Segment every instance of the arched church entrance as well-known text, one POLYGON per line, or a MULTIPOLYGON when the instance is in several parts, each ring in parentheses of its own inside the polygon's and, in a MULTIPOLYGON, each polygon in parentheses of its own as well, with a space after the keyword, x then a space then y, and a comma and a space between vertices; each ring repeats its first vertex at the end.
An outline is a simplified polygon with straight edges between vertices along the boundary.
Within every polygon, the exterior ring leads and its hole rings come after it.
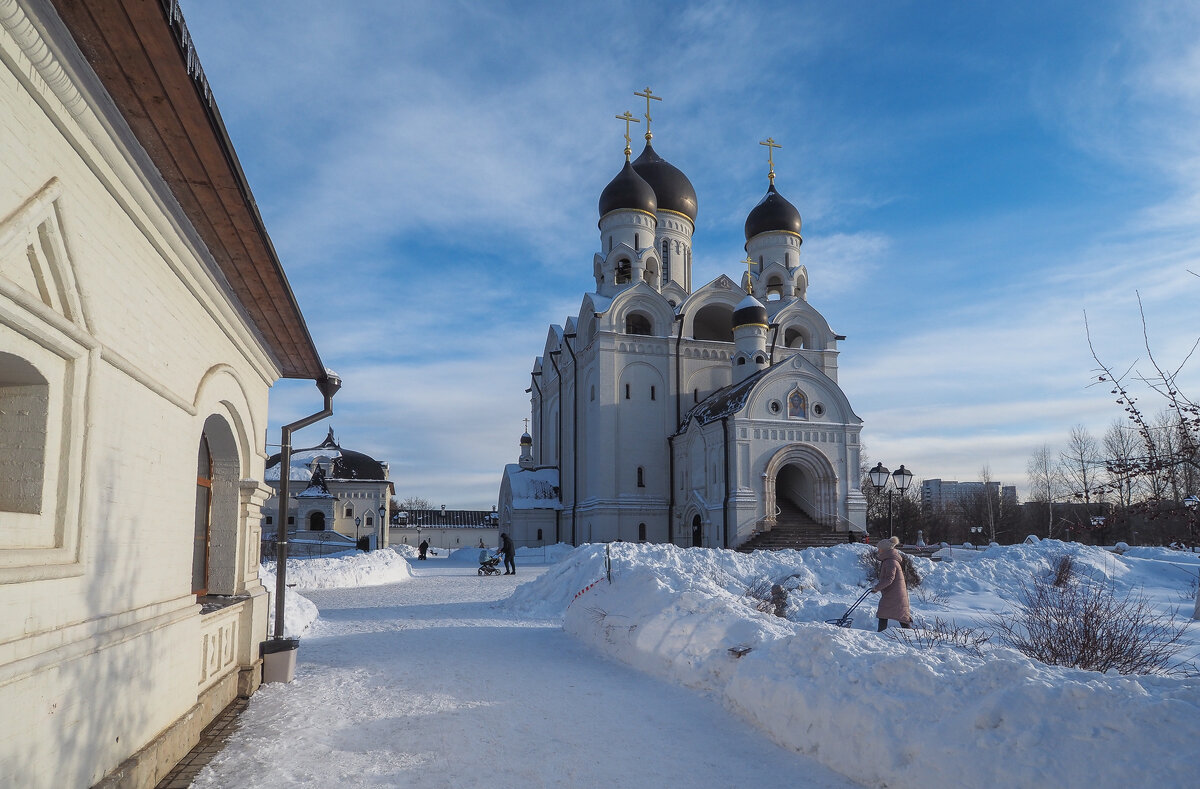
POLYGON ((318 511, 310 514, 309 521, 309 530, 314 531, 324 531, 326 528, 326 522, 324 513, 318 511))
POLYGON ((816 520, 817 516, 816 508, 813 504, 814 495, 813 481, 801 468, 794 464, 788 464, 783 467, 775 477, 776 508, 778 521, 793 521, 802 519, 806 515, 816 520))
POLYGON ((703 540, 702 523, 700 515, 696 515, 693 519, 692 524, 692 547, 703 547, 703 540))
POLYGON ((835 528, 840 518, 837 475, 828 458, 813 446, 794 444, 782 448, 770 459, 765 470, 767 488, 764 492, 766 512, 774 514, 777 523, 801 520, 809 518, 826 527, 835 528))

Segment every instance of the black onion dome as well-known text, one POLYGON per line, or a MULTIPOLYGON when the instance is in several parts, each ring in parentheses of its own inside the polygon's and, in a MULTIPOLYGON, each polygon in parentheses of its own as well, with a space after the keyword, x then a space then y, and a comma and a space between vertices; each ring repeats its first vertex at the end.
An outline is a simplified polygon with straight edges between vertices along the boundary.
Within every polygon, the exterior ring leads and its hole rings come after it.
POLYGON ((532 438, 528 432, 524 432, 520 438, 520 445, 525 446, 532 446, 532 438))
POLYGON ((745 223, 745 237, 747 241, 764 232, 785 231, 799 235, 801 231, 801 217, 799 211, 787 200, 778 193, 772 183, 764 197, 750 212, 745 223))
POLYGON ((633 163, 633 168, 653 189, 656 196, 659 209, 675 212, 687 216, 694 224, 697 214, 697 197, 692 183, 681 171, 659 156, 647 141, 644 151, 633 163))
POLYGON ((654 190, 635 170, 628 160, 618 174, 603 190, 599 200, 599 213, 602 217, 615 210, 627 209, 640 210, 653 214, 657 209, 656 195, 654 190))
POLYGON ((768 325, 768 317, 766 307, 752 295, 747 295, 735 308, 732 318, 732 326, 735 330, 738 326, 759 324, 764 326, 768 325))
POLYGON ((344 479, 381 480, 385 479, 382 463, 362 453, 341 448, 341 455, 333 459, 332 479, 344 479))

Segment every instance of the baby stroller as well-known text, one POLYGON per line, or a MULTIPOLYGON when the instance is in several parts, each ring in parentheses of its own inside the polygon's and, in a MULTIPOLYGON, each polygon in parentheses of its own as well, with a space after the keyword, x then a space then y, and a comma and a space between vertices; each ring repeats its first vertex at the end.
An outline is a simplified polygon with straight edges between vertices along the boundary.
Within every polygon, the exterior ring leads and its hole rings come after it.
POLYGON ((488 575, 497 575, 502 572, 497 568, 500 561, 500 556, 490 556, 480 562, 480 566, 478 570, 477 574, 481 576, 488 575))

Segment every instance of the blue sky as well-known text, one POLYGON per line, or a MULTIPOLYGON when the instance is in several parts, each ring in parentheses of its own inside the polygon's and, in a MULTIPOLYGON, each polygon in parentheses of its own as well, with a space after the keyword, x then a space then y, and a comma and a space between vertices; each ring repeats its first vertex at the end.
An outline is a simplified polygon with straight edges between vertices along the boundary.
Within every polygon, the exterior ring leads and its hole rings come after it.
MULTIPOLYGON (((239 157, 323 359, 345 379, 331 420, 296 434, 297 446, 316 444, 331 423, 344 445, 390 461, 397 492, 457 508, 491 508, 528 413, 528 372, 550 325, 578 312, 598 246, 597 196, 623 164, 622 111, 646 112, 634 91, 652 86, 654 148, 688 175, 699 194, 693 282, 741 273, 744 218, 767 186, 764 138, 776 139, 776 185, 803 215, 809 300, 841 335, 840 382, 863 421, 867 455, 893 468, 904 462, 919 478, 976 479, 986 464, 994 479, 1026 488, 1026 459, 1043 442, 1057 452, 1076 423, 1099 435, 1122 411, 1094 381, 1083 317, 1105 361, 1145 369, 1139 292, 1155 354, 1172 365, 1181 363, 1199 334, 1200 256, 1200 5, 1192 3, 618 2, 568 3, 184 0, 186 20, 239 157)), ((319 409, 319 393, 309 382, 282 382, 272 391, 269 442, 278 442, 278 425, 319 409)), ((1183 375, 1195 393, 1200 372, 1193 363, 1183 375)))

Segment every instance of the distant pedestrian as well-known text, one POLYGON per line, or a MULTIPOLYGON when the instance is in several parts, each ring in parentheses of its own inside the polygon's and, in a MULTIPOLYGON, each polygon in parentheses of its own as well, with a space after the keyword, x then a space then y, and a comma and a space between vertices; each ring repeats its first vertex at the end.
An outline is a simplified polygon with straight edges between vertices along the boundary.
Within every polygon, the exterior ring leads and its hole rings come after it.
POLYGON ((896 548, 900 539, 894 536, 880 540, 877 546, 877 553, 879 560, 878 581, 871 591, 881 593, 877 614, 879 622, 878 631, 886 630, 889 618, 897 620, 903 628, 912 628, 912 618, 908 593, 900 558, 896 548))
POLYGON ((419 560, 425 560, 429 545, 427 541, 423 540, 418 546, 419 554, 419 560))
POLYGON ((481 549, 486 549, 485 543, 484 542, 482 538, 480 538, 478 547, 481 549))
POLYGON ((499 550, 504 556, 505 574, 515 574, 515 549, 512 541, 506 533, 500 533, 501 543, 499 550))

